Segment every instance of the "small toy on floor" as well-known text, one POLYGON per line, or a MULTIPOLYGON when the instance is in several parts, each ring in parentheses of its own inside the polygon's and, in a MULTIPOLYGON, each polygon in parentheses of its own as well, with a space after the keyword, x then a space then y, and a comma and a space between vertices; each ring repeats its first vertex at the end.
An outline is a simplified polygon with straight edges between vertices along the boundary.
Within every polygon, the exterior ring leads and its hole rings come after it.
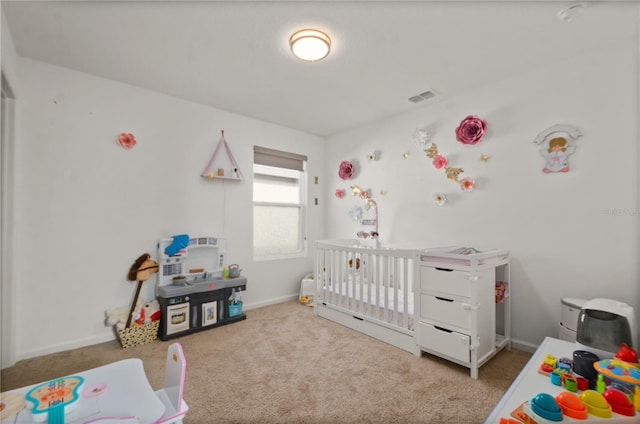
MULTIPOLYGON (((154 321, 159 320, 161 315, 160 306, 156 299, 146 303, 139 299, 136 305, 132 319, 133 325, 137 326, 154 321)), ((114 325, 118 330, 122 330, 125 328, 127 319, 129 314, 129 307, 119 307, 121 308, 110 309, 105 311, 105 325, 114 325)))
POLYGON ((313 296, 311 295, 301 295, 299 298, 300 303, 304 305, 309 305, 313 304, 313 296))

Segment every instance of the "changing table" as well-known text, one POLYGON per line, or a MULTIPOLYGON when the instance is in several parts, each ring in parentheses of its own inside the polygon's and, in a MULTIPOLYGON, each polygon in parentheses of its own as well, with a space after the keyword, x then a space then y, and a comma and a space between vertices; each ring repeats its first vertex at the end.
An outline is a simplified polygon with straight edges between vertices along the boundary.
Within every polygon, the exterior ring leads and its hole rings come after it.
POLYGON ((510 349, 510 289, 509 254, 508 250, 483 248, 479 249, 456 246, 426 249, 420 252, 420 286, 415 301, 419 317, 417 328, 418 348, 422 351, 441 357, 469 368, 472 379, 478 379, 478 368, 491 358, 503 348, 510 349), (502 288, 502 295, 498 296, 497 286, 502 288))

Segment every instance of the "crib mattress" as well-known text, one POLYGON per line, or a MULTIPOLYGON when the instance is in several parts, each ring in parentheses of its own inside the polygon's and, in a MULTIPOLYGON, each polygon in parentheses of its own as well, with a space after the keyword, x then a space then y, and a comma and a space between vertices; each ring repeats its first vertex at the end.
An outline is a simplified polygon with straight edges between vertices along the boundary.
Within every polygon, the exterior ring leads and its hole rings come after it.
POLYGON ((344 307, 355 312, 360 312, 391 324, 395 323, 395 314, 399 315, 397 321, 402 328, 413 330, 414 301, 413 292, 407 292, 407 300, 405 304, 405 295, 403 290, 396 291, 392 288, 386 288, 382 285, 378 286, 378 290, 370 284, 357 281, 351 281, 341 284, 334 284, 323 289, 322 297, 326 303, 329 303, 344 307))

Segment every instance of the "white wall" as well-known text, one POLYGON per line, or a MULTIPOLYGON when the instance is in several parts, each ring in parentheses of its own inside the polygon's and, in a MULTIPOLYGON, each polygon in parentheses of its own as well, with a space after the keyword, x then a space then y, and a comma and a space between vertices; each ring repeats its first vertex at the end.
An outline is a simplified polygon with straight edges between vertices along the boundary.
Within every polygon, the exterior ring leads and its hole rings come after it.
POLYGON ((535 69, 528 73, 454 97, 443 93, 439 101, 409 113, 330 138, 327 145, 325 169, 328 177, 326 230, 329 238, 352 238, 363 227, 348 218, 348 209, 362 203, 350 196, 338 200, 333 194, 336 188, 348 189, 353 184, 372 189, 373 198, 378 202, 381 240, 394 243, 409 241, 430 245, 463 245, 505 248, 511 250, 513 306, 513 337, 525 345, 537 345, 546 336, 557 336, 561 297, 605 297, 623 300, 640 311, 638 281, 638 40, 630 40, 622 45, 535 69), (555 124, 568 124, 578 127, 584 135, 578 139, 576 152, 570 156, 571 172, 546 175, 541 172, 544 162, 534 141, 538 133, 555 124), (445 178, 443 171, 434 168, 422 149, 412 143, 412 131, 423 126, 433 127, 432 140, 449 159, 451 166, 464 168, 464 176, 474 177, 477 187, 466 194, 445 178), (463 146, 455 140, 454 129, 466 115, 478 115, 488 121, 488 132, 482 142, 475 146, 463 146), (359 163, 357 177, 344 183, 336 174, 341 160, 353 160, 359 163), (449 200, 444 207, 434 206, 431 196, 437 192, 444 192, 449 200), (373 162, 366 160, 367 152, 380 150, 380 160, 373 162), (480 161, 481 153, 491 157, 486 163, 480 161), (405 150, 411 153, 405 160, 401 155, 405 150))
MULTIPOLYGON (((148 252, 156 257, 156 240, 178 234, 211 235, 228 239, 227 262, 239 263, 248 281, 244 302, 247 309, 287 299, 297 294, 301 278, 314 267, 311 252, 305 259, 255 263, 252 256, 252 174, 253 146, 258 145, 307 155, 311 198, 319 196, 322 185, 313 185, 313 176, 323 177, 324 144, 321 138, 126 85, 27 59, 18 59, 20 97, 17 101, 16 186, 15 242, 14 246, 17 336, 16 347, 18 359, 113 339, 112 328, 104 326, 104 310, 129 304, 136 286, 126 280, 127 270, 141 253, 148 252), (200 175, 219 141, 221 130, 225 130, 225 137, 246 179, 242 182, 203 179, 200 175), (134 133, 138 145, 128 151, 116 144, 117 135, 123 132, 134 133)), ((311 206, 309 236, 313 240, 322 235, 323 209, 311 206)), ((157 277, 153 276, 143 287, 144 299, 152 298, 157 277)))

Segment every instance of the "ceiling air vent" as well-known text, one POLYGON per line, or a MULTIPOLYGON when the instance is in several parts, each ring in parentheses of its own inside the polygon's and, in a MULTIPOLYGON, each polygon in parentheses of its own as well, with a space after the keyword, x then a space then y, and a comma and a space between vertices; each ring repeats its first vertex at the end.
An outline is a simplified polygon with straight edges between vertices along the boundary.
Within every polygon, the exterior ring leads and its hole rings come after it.
POLYGON ((432 90, 429 90, 414 96, 410 97, 408 100, 414 103, 416 103, 435 97, 436 93, 432 90))

